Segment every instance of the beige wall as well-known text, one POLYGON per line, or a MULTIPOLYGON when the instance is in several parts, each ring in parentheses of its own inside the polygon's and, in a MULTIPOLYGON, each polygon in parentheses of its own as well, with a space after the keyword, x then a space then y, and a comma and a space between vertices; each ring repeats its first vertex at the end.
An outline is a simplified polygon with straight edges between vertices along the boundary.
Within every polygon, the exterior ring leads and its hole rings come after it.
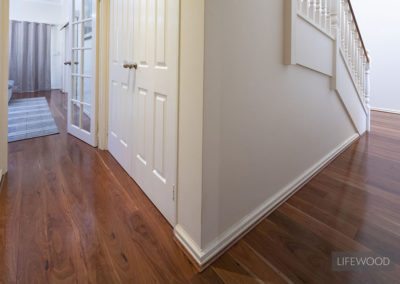
POLYGON ((180 53, 179 118, 178 178, 177 199, 177 225, 191 236, 190 237, 195 243, 200 244, 201 240, 201 206, 202 184, 202 145, 203 123, 203 73, 204 51, 204 0, 181 0, 181 20, 180 53))
POLYGON ((212 242, 216 243, 230 230, 239 224, 246 216, 250 216, 255 209, 269 203, 284 189, 301 178, 330 153, 356 134, 355 130, 335 92, 330 90, 330 77, 301 67, 283 65, 283 1, 249 0, 207 0, 205 15, 205 59, 203 163, 202 223, 201 248, 207 249, 212 242))
MULTIPOLYGON (((8 44, 0 44, 0 171, 3 175, 7 170, 7 145, 8 147, 7 139, 8 129, 7 131, 8 117, 7 115, 8 111, 8 44)), ((0 33, 3 38, 8 38, 9 28, 8 29, 9 9, 9 0, 2 0, 0 3, 0 33)))

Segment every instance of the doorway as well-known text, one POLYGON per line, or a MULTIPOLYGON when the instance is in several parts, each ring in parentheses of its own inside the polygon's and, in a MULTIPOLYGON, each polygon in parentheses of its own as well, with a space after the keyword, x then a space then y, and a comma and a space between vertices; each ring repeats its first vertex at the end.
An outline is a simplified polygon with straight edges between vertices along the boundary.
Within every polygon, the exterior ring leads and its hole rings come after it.
POLYGON ((67 100, 67 126, 68 132, 92 146, 96 146, 96 79, 95 81, 97 38, 97 18, 98 0, 76 0, 72 1, 62 0, 49 1, 29 0, 15 0, 10 3, 9 56, 8 107, 8 141, 12 142, 61 133, 58 128, 66 126, 57 124, 51 101, 53 92, 67 100))

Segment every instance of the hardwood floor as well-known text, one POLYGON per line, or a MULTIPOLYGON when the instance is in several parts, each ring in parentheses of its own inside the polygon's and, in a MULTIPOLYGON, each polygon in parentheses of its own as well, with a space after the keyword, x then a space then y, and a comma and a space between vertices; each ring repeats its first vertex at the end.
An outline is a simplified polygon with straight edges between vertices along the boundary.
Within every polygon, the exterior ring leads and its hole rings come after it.
POLYGON ((130 177, 126 174, 109 153, 91 147, 66 133, 66 96, 58 91, 31 94, 30 96, 46 96, 61 134, 9 143, 9 173, 3 183, 0 198, 0 283, 231 283, 400 283, 400 124, 400 116, 374 112, 371 133, 361 138, 302 189, 260 224, 202 273, 197 272, 174 241, 172 229, 130 177), (396 267, 394 271, 336 272, 331 271, 331 252, 336 251, 369 251, 391 255, 396 267))

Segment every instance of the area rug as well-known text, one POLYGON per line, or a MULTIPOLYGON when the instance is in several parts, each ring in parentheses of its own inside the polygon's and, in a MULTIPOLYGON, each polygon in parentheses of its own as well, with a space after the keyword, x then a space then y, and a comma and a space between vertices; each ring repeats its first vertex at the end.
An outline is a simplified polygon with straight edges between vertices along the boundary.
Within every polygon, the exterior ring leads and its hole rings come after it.
POLYGON ((8 142, 12 142, 27 139, 38 137, 51 135, 60 133, 52 115, 45 97, 40 97, 38 98, 16 99, 10 100, 8 110, 8 142))

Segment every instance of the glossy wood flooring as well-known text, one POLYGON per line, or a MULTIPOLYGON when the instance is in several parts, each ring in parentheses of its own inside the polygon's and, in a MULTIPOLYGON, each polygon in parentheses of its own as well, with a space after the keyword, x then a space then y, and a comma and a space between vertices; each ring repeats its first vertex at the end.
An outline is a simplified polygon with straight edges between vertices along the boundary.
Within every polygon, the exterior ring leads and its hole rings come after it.
POLYGON ((0 195, 0 283, 257 283, 400 283, 400 270, 365 272, 331 272, 331 252, 336 251, 372 251, 391 255, 394 262, 400 265, 400 116, 374 112, 372 133, 364 136, 341 155, 336 160, 282 206, 261 223, 201 274, 197 272, 173 240, 172 229, 137 186, 107 152, 94 149, 66 133, 66 97, 59 92, 36 93, 32 96, 46 96, 61 134, 11 143, 9 149, 9 171, 0 195))

